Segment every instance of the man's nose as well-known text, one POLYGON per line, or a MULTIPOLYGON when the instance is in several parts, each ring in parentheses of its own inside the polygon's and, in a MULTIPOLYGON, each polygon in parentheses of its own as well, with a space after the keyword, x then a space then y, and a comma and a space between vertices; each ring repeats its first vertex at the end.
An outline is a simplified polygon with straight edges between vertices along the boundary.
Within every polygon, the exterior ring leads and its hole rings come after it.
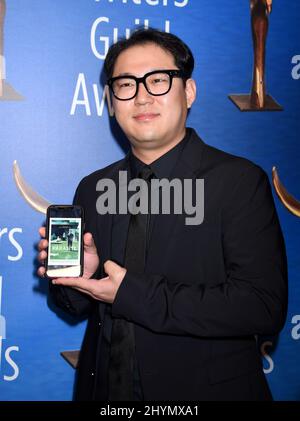
POLYGON ((154 101, 153 100, 153 97, 147 90, 144 84, 145 83, 140 82, 138 86, 138 90, 137 94, 135 98, 135 102, 139 104, 143 104, 154 101))

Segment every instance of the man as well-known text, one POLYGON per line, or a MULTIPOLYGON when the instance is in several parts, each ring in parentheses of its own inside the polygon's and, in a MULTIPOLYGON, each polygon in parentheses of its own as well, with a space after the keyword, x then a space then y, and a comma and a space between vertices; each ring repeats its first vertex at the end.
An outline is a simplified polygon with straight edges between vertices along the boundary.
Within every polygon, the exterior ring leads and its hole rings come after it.
POLYGON ((68 243, 68 249, 71 250, 72 250, 73 237, 73 233, 69 233, 67 237, 68 243))
MULTIPOLYGON (((85 264, 83 278, 60 278, 52 281, 50 290, 57 305, 76 315, 88 314, 89 319, 80 355, 76 399, 85 400, 271 400, 256 343, 256 335, 278 333, 285 323, 287 300, 287 283, 284 244, 267 176, 262 169, 245 159, 232 156, 207 145, 199 138, 194 130, 186 128, 186 116, 196 97, 196 83, 191 77, 194 64, 192 53, 186 45, 174 35, 150 29, 135 31, 129 40, 121 40, 110 48, 105 63, 105 69, 112 92, 116 119, 130 142, 131 150, 124 159, 84 178, 77 188, 75 202, 82 205, 86 211, 85 264), (100 180, 109 179, 118 184, 120 171, 127 171, 130 179, 144 178, 148 170, 147 184, 157 179, 204 180, 204 220, 197 224, 186 224, 186 212, 150 215, 145 230, 142 215, 98 214, 96 210, 97 201, 101 195, 96 189, 100 180)), ((42 262, 46 257, 47 240, 41 240, 39 258, 42 262)), ((42 277, 46 271, 42 266, 38 272, 42 277)), ((194 199, 198 195, 194 185, 194 199)), ((44 228, 39 231, 44 237, 44 228)))

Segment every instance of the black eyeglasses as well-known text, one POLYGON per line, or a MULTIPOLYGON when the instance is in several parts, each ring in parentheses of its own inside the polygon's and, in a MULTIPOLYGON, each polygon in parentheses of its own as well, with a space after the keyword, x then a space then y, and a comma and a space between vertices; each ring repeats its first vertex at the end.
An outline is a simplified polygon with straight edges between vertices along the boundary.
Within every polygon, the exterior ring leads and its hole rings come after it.
POLYGON ((156 70, 145 74, 144 76, 139 78, 131 75, 127 76, 121 76, 110 78, 107 83, 111 90, 114 96, 119 100, 125 101, 132 99, 137 95, 140 82, 143 83, 148 93, 154 96, 159 96, 167 94, 170 90, 172 86, 173 77, 184 78, 183 72, 179 70, 156 70))

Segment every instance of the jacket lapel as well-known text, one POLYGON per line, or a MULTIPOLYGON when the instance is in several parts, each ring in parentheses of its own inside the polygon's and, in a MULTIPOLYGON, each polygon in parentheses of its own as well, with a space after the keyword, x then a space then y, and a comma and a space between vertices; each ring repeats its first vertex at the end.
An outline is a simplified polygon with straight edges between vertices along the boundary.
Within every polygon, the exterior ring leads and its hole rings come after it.
MULTIPOLYGON (((157 214, 155 218, 149 244, 148 258, 146 264, 146 272, 151 273, 153 271, 153 267, 162 269, 164 261, 163 257, 166 253, 168 245, 168 240, 171 236, 172 232, 178 223, 184 224, 184 220, 187 215, 183 213, 182 215, 177 214, 163 215, 157 214)), ((188 179, 196 179, 201 167, 201 161, 204 147, 204 143, 197 135, 195 131, 190 129, 191 131, 191 136, 171 174, 170 179, 177 178, 181 180, 188 179)))

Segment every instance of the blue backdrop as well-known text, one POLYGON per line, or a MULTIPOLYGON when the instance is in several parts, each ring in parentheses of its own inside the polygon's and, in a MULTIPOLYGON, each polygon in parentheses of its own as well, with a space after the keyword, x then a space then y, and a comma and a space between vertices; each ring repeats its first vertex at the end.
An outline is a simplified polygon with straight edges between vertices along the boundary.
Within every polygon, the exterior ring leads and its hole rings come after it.
MULTIPOLYGON (((300 48, 299 41, 300 1, 275 0, 270 20, 266 69, 268 91, 285 109, 281 112, 242 113, 228 100, 228 93, 249 93, 252 79, 252 48, 249 1, 222 0, 64 0, 8 0, 4 31, 4 53, 6 64, 6 80, 24 99, 18 100, 0 98, 0 251, 1 335, 6 324, 6 335, 0 342, 0 400, 71 400, 75 371, 58 355, 61 350, 80 348, 86 322, 77 323, 60 312, 47 300, 47 282, 36 277, 36 245, 39 239, 37 229, 44 221, 43 215, 33 210, 19 194, 12 176, 12 161, 17 160, 26 181, 52 203, 71 203, 76 186, 81 178, 91 172, 123 157, 125 152, 111 133, 109 108, 106 103, 103 88, 98 82, 108 45, 140 23, 171 31, 184 39, 194 52, 196 63, 194 76, 198 85, 198 96, 187 123, 196 129, 205 142, 228 152, 247 157, 263 167, 271 177, 272 166, 276 164, 283 182, 292 193, 300 198, 300 149, 299 140, 300 118, 300 48)), ((276 400, 300 400, 300 265, 299 260, 300 220, 288 212, 276 198, 276 203, 286 242, 289 267, 289 309, 285 328, 278 338, 265 338, 261 340, 262 357, 267 378, 276 400)))

